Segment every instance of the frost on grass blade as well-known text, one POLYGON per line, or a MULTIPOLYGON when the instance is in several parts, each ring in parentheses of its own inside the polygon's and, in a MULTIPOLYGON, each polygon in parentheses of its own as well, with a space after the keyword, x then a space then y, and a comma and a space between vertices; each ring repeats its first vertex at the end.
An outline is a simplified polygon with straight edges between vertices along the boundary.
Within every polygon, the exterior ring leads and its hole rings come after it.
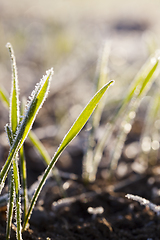
POLYGON ((160 206, 158 205, 153 204, 153 203, 146 199, 136 195, 128 194, 124 197, 128 197, 126 198, 131 199, 140 203, 140 204, 145 206, 146 207, 147 207, 154 212, 159 216, 160 214, 160 206))
POLYGON ((12 160, 16 155, 18 151, 23 144, 30 130, 31 129, 35 119, 38 112, 45 100, 48 94, 51 80, 53 74, 53 70, 51 67, 51 69, 47 71, 45 76, 42 79, 36 88, 31 100, 25 112, 25 114, 22 121, 18 127, 18 129, 14 138, 13 144, 12 145, 7 159, 5 164, 2 169, 0 175, 0 193, 4 185, 4 182, 6 178, 11 165, 12 160))
POLYGON ((44 90, 44 89, 41 88, 44 86, 45 82, 48 84, 48 89, 46 90, 44 99, 42 103, 42 105, 45 100, 47 96, 49 91, 49 87, 52 75, 53 75, 53 68, 49 69, 51 70, 46 71, 46 75, 43 75, 43 77, 40 81, 40 82, 36 84, 35 89, 34 89, 29 97, 28 101, 27 102, 25 110, 25 114, 23 115, 26 115, 29 110, 29 109, 31 106, 33 101, 35 101, 35 100, 38 96, 39 95, 41 90, 45 91, 44 90))
POLYGON ((39 110, 42 106, 44 102, 47 97, 49 90, 51 80, 53 73, 53 68, 49 69, 51 70, 46 71, 46 74, 36 86, 29 99, 27 106, 25 110, 24 117, 18 130, 17 135, 19 135, 22 130, 23 133, 21 142, 21 146, 27 136, 37 115, 39 110))

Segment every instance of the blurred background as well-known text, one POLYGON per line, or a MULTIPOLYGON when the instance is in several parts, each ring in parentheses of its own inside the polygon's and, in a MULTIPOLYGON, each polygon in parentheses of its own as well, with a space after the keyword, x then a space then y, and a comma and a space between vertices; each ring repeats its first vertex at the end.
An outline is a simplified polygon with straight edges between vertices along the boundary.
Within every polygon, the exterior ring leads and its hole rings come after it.
MULTIPOLYGON (((48 100, 39 114, 34 127, 38 136, 45 144, 45 138, 52 138, 52 148, 48 148, 51 155, 54 153, 53 142, 57 148, 57 143, 62 138, 82 109, 95 92, 95 74, 97 66, 97 62, 100 56, 105 43, 110 46, 110 54, 108 68, 108 80, 115 79, 116 83, 114 87, 108 92, 109 98, 108 105, 115 104, 122 98, 125 91, 139 69, 148 57, 155 49, 159 47, 160 31, 160 1, 140 0, 129 1, 127 0, 114 0, 110 1, 106 0, 88 0, 84 1, 80 0, 25 0, 21 1, 17 0, 0 0, 0 84, 10 93, 11 72, 10 61, 8 52, 5 46, 7 42, 11 43, 14 49, 17 62, 20 90, 20 96, 24 95, 28 96, 34 88, 34 86, 50 67, 54 67, 54 75, 48 100), (56 136, 58 140, 53 139, 56 136)), ((8 113, 1 103, 0 106, 0 124, 1 144, 5 146, 4 130, 4 126, 8 120, 8 113)))

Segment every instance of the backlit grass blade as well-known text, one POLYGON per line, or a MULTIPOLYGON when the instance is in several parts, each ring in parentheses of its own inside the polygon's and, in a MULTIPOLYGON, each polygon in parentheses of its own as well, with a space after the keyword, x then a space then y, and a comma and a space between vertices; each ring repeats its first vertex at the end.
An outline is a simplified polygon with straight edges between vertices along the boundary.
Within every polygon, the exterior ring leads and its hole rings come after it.
MULTIPOLYGON (((108 79, 108 62, 110 50, 110 46, 109 42, 107 42, 104 47, 100 64, 98 72, 97 81, 97 87, 96 91, 98 91, 100 89, 107 83, 108 79)), ((92 127, 96 129, 99 125, 99 124, 101 117, 103 109, 105 105, 105 99, 104 101, 100 101, 97 108, 95 110, 92 117, 92 127)))
MULTIPOLYGON (((97 145, 94 151, 94 159, 93 164, 95 163, 96 168, 97 168, 102 157, 103 151, 106 145, 107 145, 114 130, 116 125, 121 125, 122 122, 126 117, 129 112, 132 108, 131 105, 134 104, 135 100, 141 96, 144 96, 150 88, 152 83, 155 78, 155 74, 159 61, 159 60, 156 52, 155 57, 153 57, 149 58, 142 68, 141 68, 139 72, 131 84, 131 85, 129 89, 126 93, 125 97, 117 114, 115 114, 110 122, 106 124, 106 129, 103 135, 97 145), (149 80, 152 79, 152 81, 149 80)), ((132 118, 134 114, 130 114, 131 119, 132 118)), ((115 152, 116 155, 119 156, 120 152, 119 150, 119 154, 115 152)), ((118 148, 120 149, 120 144, 118 148)), ((96 174, 96 169, 95 172, 96 174)))
MULTIPOLYGON (((21 207, 20 188, 19 174, 18 167, 18 159, 17 154, 16 156, 13 160, 12 165, 9 176, 10 177, 9 180, 10 180, 9 184, 10 188, 9 193, 9 200, 7 210, 7 218, 6 235, 6 239, 10 239, 10 233, 12 221, 13 213, 14 199, 15 197, 15 203, 16 219, 16 223, 17 227, 16 232, 17 240, 22 240, 22 236, 21 231, 22 233, 21 226, 21 207)), ((6 130, 10 144, 10 146, 12 145, 13 141, 13 135, 9 127, 10 126, 6 126, 6 130)))
POLYGON ((23 192, 24 204, 24 208, 23 213, 25 219, 25 217, 27 212, 28 206, 28 198, 27 183, 27 176, 26 163, 24 151, 23 145, 20 149, 20 155, 21 169, 21 173, 23 192))
MULTIPOLYGON (((28 134, 29 139, 38 152, 42 158, 44 162, 46 165, 47 167, 51 161, 51 158, 48 152, 44 146, 38 138, 34 133, 33 131, 30 131, 29 136, 28 134)), ((66 196, 66 194, 63 188, 62 180, 59 174, 59 171, 55 166, 52 170, 53 176, 54 176, 57 183, 63 196, 66 196)))
POLYGON ((13 171, 13 167, 11 167, 10 172, 8 178, 9 182, 10 181, 9 185, 8 189, 9 188, 8 192, 9 192, 8 198, 7 209, 7 215, 6 230, 6 240, 10 239, 10 235, 12 223, 13 214, 14 206, 15 193, 14 188, 14 180, 13 171))
MULTIPOLYGON (((24 205, 23 214, 23 218, 25 219, 28 207, 28 198, 27 181, 27 176, 26 161, 24 151, 24 147, 22 144, 22 147, 20 149, 20 162, 21 172, 20 170, 21 174, 21 178, 23 190, 23 199, 24 205)), ((24 102, 25 104, 26 102, 25 98, 22 99, 21 111, 21 115, 25 114, 24 113, 25 106, 24 102)))
POLYGON ((12 130, 13 134, 15 134, 17 127, 17 126, 19 122, 19 97, 18 80, 17 71, 16 62, 14 54, 12 47, 10 43, 7 43, 6 47, 8 48, 10 55, 11 62, 12 68, 12 84, 10 98, 10 109, 9 113, 10 117, 10 122, 11 126, 10 126, 12 130))
MULTIPOLYGON (((86 153, 84 155, 83 161, 83 165, 82 176, 84 180, 88 182, 93 180, 93 177, 90 175, 93 175, 94 169, 93 162, 94 154, 93 150, 95 146, 95 132, 99 125, 99 124, 104 106, 105 106, 105 99, 102 100, 104 101, 101 100, 98 105, 93 114, 90 122, 92 127, 90 131, 89 132, 88 138, 87 149, 86 153)), ((107 82, 108 78, 108 61, 110 49, 110 44, 107 42, 104 47, 101 59, 98 65, 97 76, 96 75, 97 85, 97 91, 103 87, 107 82)))
POLYGON ((45 161, 45 162, 48 166, 51 160, 51 157, 49 155, 47 151, 43 145, 39 140, 36 135, 35 135, 33 131, 30 131, 29 135, 28 136, 33 145, 38 151, 39 153, 45 161))
POLYGON ((9 108, 10 103, 9 102, 9 98, 7 93, 5 89, 1 86, 0 89, 0 97, 2 100, 5 106, 9 108))
MULTIPOLYGON (((11 228, 12 224, 13 213, 14 203, 15 196, 14 185, 14 181, 13 166, 12 166, 9 173, 8 179, 9 185, 8 183, 9 189, 8 201, 7 208, 7 215, 6 232, 6 240, 8 240, 10 237, 11 228)), ((7 134, 8 140, 10 144, 11 145, 13 138, 11 130, 9 126, 7 125, 6 124, 5 129, 7 134)))
POLYGON ((139 91, 139 92, 129 104, 126 112, 122 118, 121 124, 119 130, 118 136, 111 160, 111 170, 115 170, 117 166, 118 160, 122 152, 122 150, 126 137, 130 130, 137 110, 143 97, 145 96, 151 87, 153 83, 156 78, 154 78, 158 75, 154 74, 157 68, 159 61, 159 59, 155 60, 155 61, 151 63, 148 67, 148 74, 145 75, 141 77, 141 83, 139 83, 137 87, 139 91))
MULTIPOLYGON (((10 43, 6 45, 9 51, 10 55, 12 71, 12 84, 10 98, 10 107, 9 111, 10 125, 11 130, 9 133, 9 128, 7 132, 9 136, 8 136, 10 143, 10 147, 13 143, 13 137, 17 129, 17 128, 19 121, 19 100, 18 79, 16 63, 14 52, 10 43)), ((11 191, 9 196, 11 198, 9 202, 10 204, 8 210, 9 208, 8 220, 8 225, 7 234, 8 239, 10 238, 9 233, 9 228, 11 228, 11 221, 12 217, 9 214, 13 214, 13 205, 12 201, 14 201, 13 196, 14 198, 14 191, 15 193, 15 212, 17 229, 16 230, 17 239, 20 240, 22 239, 21 230, 21 209, 20 188, 19 174, 18 165, 18 159, 17 155, 16 155, 13 160, 13 167, 11 171, 11 177, 9 185, 10 184, 11 185, 10 190, 11 191)))
POLYGON ((23 118, 19 126, 18 127, 14 140, 12 145, 7 159, 5 164, 2 169, 0 175, 0 193, 4 185, 4 182, 7 176, 9 170, 11 166, 11 164, 13 157, 15 157, 18 151, 23 144, 33 124, 35 119, 38 112, 45 100, 47 96, 49 89, 50 83, 53 73, 53 69, 50 69, 42 79, 38 85, 36 86, 35 90, 32 94, 29 101, 23 118))
POLYGON ((156 52, 155 55, 149 58, 144 65, 140 70, 135 78, 131 84, 128 91, 127 92, 123 101, 120 109, 118 113, 119 116, 124 110, 127 110, 127 108, 131 101, 134 101, 135 98, 143 92, 143 87, 144 89, 147 83, 149 88, 149 84, 148 83, 151 78, 155 72, 155 71, 157 68, 159 61, 159 52, 156 52))
POLYGON ((16 213, 16 223, 17 227, 16 232, 17 240, 22 240, 22 235, 21 218, 21 204, 20 187, 20 182, 18 166, 18 157, 13 160, 13 165, 14 181, 15 191, 16 207, 15 211, 16 213))
MULTIPOLYGON (((28 135, 29 139, 32 143, 33 145, 37 150, 43 159, 47 166, 50 163, 51 159, 51 158, 48 153, 45 147, 44 146, 33 131, 31 130, 28 135)), ((2 101, 8 109, 9 105, 9 99, 5 89, 3 89, 2 92, 2 96, 0 94, 0 97, 2 101), (5 96, 5 100, 1 97, 3 96, 5 96), (6 102, 7 104, 4 103, 6 102)), ((58 173, 58 169, 54 168, 53 170, 53 174, 55 177, 55 178, 61 189, 62 194, 65 195, 63 188, 62 190, 61 179, 58 173)), ((27 202, 28 202, 26 193, 27 189, 26 186, 25 188, 26 183, 24 183, 26 177, 25 170, 26 169, 22 169, 22 176, 24 173, 24 177, 22 177, 23 181, 23 187, 25 187, 24 192, 24 206, 27 206, 27 202), (26 201, 26 205, 25 203, 26 201)), ((21 166, 25 168, 24 158, 25 158, 23 150, 20 149, 21 162, 21 166)), ((24 212, 25 214, 25 209, 24 212)))
POLYGON ((35 204, 42 188, 50 172, 58 159, 62 152, 66 147, 77 135, 83 127, 96 107, 105 92, 108 88, 113 82, 114 81, 110 81, 110 82, 100 89, 94 96, 86 106, 74 123, 68 132, 63 139, 60 145, 50 163, 46 169, 38 187, 35 192, 33 197, 31 201, 27 216, 24 223, 23 228, 25 230, 27 228, 28 222, 35 204))

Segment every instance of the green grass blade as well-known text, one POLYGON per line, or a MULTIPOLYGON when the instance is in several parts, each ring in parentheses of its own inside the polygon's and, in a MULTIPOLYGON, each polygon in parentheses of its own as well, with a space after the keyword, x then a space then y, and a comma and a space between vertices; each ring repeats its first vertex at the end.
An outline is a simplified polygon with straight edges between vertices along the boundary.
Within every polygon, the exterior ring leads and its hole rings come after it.
MULTIPOLYGON (((9 211, 7 215, 8 215, 7 230, 7 237, 9 240, 10 236, 10 232, 12 219, 13 209, 14 200, 14 196, 15 194, 16 205, 15 203, 16 217, 17 228, 16 231, 17 239, 20 240, 22 239, 21 230, 21 208, 20 191, 20 187, 19 176, 17 158, 18 160, 17 154, 13 160, 13 168, 11 169, 10 188, 10 193, 9 198, 10 196, 9 202, 10 202, 8 210, 9 211)), ((10 121, 10 125, 11 129, 7 128, 8 138, 9 138, 10 146, 13 144, 13 137, 17 129, 17 128, 19 121, 19 103, 18 82, 18 77, 17 73, 16 62, 14 54, 14 52, 10 43, 6 45, 9 51, 10 55, 12 70, 12 84, 10 98, 10 107, 9 111, 10 121)))
POLYGON ((23 228, 24 230, 27 228, 28 222, 35 204, 37 199, 44 184, 49 174, 59 157, 62 152, 66 147, 77 135, 83 127, 96 107, 105 92, 108 88, 113 82, 114 81, 110 81, 110 82, 100 89, 94 96, 86 106, 74 123, 68 132, 65 136, 51 161, 46 170, 39 184, 38 188, 37 188, 31 201, 27 216, 25 220, 23 228))
POLYGON ((25 140, 31 128, 40 108, 41 108, 47 96, 49 91, 50 83, 53 73, 53 69, 51 69, 45 73, 47 74, 45 75, 32 93, 30 99, 30 100, 24 114, 25 115, 19 128, 17 134, 21 138, 20 142, 20 146, 22 146, 22 144, 25 140))
POLYGON ((43 145, 39 140, 37 136, 35 135, 33 131, 30 131, 30 132, 28 136, 33 145, 38 151, 39 153, 45 161, 45 162, 48 166, 51 160, 51 158, 48 153, 46 149, 43 145))
MULTIPOLYGON (((28 197, 27 180, 27 176, 26 161, 24 151, 24 147, 22 144, 22 147, 20 149, 20 161, 21 165, 20 163, 21 171, 21 178, 23 190, 24 207, 23 212, 23 218, 25 219, 28 207, 28 197)), ((25 106, 26 102, 26 100, 24 97, 22 100, 21 111, 21 115, 25 114, 24 113, 25 106)))
POLYGON ((154 74, 159 62, 159 60, 157 56, 158 53, 155 53, 154 57, 150 57, 146 62, 143 67, 142 67, 133 81, 130 86, 123 101, 120 109, 118 113, 118 115, 123 114, 123 111, 126 110, 131 101, 135 99, 139 94, 140 96, 142 91, 143 93, 143 88, 145 88, 145 86, 148 82, 152 76, 154 74))
POLYGON ((5 89, 3 89, 5 88, 1 86, 0 89, 0 97, 2 101, 7 108, 9 108, 10 103, 9 102, 9 98, 7 93, 5 89))
POLYGON ((23 190, 24 204, 24 208, 23 213, 25 219, 25 217, 27 212, 28 206, 28 198, 27 183, 27 177, 26 162, 24 152, 23 145, 20 149, 20 157, 21 167, 22 183, 23 190))
MULTIPOLYGON (((7 218, 6 235, 6 239, 10 239, 10 233, 12 221, 13 214, 14 198, 16 199, 15 210, 16 208, 16 219, 17 227, 16 232, 17 238, 18 240, 22 240, 22 238, 21 231, 22 233, 21 224, 21 210, 20 191, 20 186, 18 168, 18 163, 17 161, 18 157, 16 156, 14 160, 13 158, 13 163, 10 172, 9 177, 9 187, 10 185, 9 194, 9 201, 7 211, 7 218)), ((13 141, 13 135, 9 126, 6 126, 6 130, 10 144, 10 146, 12 145, 13 141)))
MULTIPOLYGON (((9 192, 8 200, 7 209, 7 216, 6 233, 6 240, 10 239, 10 235, 12 222, 13 215, 14 201, 15 196, 14 185, 14 181, 13 168, 12 166, 8 177, 9 192)), ((10 145, 12 144, 13 137, 12 134, 10 127, 7 125, 6 124, 5 128, 10 145)))
POLYGON ((116 143, 111 160, 111 169, 112 171, 116 169, 118 163, 118 159, 119 159, 122 152, 123 146, 126 138, 131 128, 134 118, 132 118, 132 113, 134 113, 134 117, 142 99, 147 93, 155 80, 156 75, 154 74, 157 68, 159 62, 158 58, 154 63, 150 62, 152 63, 148 66, 148 73, 145 75, 141 77, 141 82, 137 87, 139 88, 139 92, 134 98, 128 105, 128 108, 126 112, 122 118, 120 127, 116 143))
MULTIPOLYGON (((48 166, 49 162, 50 164, 51 158, 48 153, 46 149, 42 143, 39 140, 33 131, 31 130, 28 135, 29 138, 33 145, 37 150, 41 156, 44 160, 44 161, 48 166)), ((25 182, 26 182, 26 176, 25 169, 26 169, 24 161, 25 161, 25 157, 23 152, 24 151, 20 149, 21 163, 21 167, 23 168, 24 166, 24 169, 22 169, 22 183, 24 191, 24 207, 26 210, 28 200, 27 199, 27 186, 25 182), (24 178, 23 176, 24 173, 24 178)), ((2 96, 0 94, 0 97, 2 101, 8 109, 9 105, 9 98, 7 94, 5 89, 3 89, 2 92, 2 96), (6 101, 1 97, 3 96, 5 96, 6 101), (4 103, 7 102, 7 104, 4 103)), ((61 183, 61 179, 59 175, 58 174, 58 169, 54 168, 53 171, 53 175, 55 176, 56 180, 59 185, 61 189, 62 194, 65 195, 65 193, 62 187, 61 183)), ((24 209, 24 216, 26 211, 24 209)))
POLYGON ((19 126, 17 131, 12 145, 7 159, 5 164, 2 169, 0 175, 0 193, 4 185, 4 182, 7 176, 9 170, 11 166, 12 160, 16 155, 19 149, 20 149, 24 142, 32 126, 38 112, 45 100, 47 96, 49 89, 51 79, 53 74, 53 70, 52 69, 48 71, 47 72, 46 76, 44 76, 40 82, 36 87, 35 91, 32 93, 30 101, 26 109, 24 117, 19 126))
MULTIPOLYGON (((150 88, 152 83, 156 76, 155 75, 156 70, 158 66, 159 59, 158 58, 156 53, 154 57, 149 58, 142 68, 141 68, 139 72, 131 84, 128 91, 127 92, 119 110, 113 117, 109 124, 107 122, 106 127, 106 129, 103 135, 97 145, 94 151, 94 161, 93 161, 97 169, 99 163, 102 157, 103 150, 108 143, 116 125, 121 125, 122 121, 124 121, 127 116, 129 110, 130 108, 130 111, 135 103, 136 105, 135 100, 140 97, 141 98, 145 95, 150 88), (149 80, 152 79, 152 81, 149 80)), ((120 144, 117 149, 119 148, 120 150, 120 144)), ((116 158, 117 158, 119 154, 118 153, 116 158)))
POLYGON ((17 240, 22 240, 22 234, 21 217, 21 204, 20 187, 20 183, 18 167, 18 158, 15 158, 13 161, 13 167, 14 179, 15 193, 16 205, 15 203, 16 207, 16 223, 17 227, 16 232, 17 240))
POLYGON ((6 47, 8 48, 10 55, 11 62, 12 68, 12 85, 10 97, 10 109, 9 113, 10 117, 10 123, 13 134, 16 132, 17 126, 19 122, 19 95, 18 82, 18 78, 17 71, 16 62, 13 49, 10 43, 7 43, 6 47))
POLYGON ((12 223, 13 214, 14 202, 15 195, 14 188, 14 181, 13 172, 13 168, 11 168, 10 173, 8 178, 9 180, 9 191, 7 208, 7 215, 6 230, 6 240, 10 239, 10 235, 12 223))
MULTIPOLYGON (((104 47, 101 60, 100 65, 98 72, 97 83, 97 87, 96 91, 98 91, 100 89, 107 83, 108 79, 108 62, 110 50, 110 44, 107 42, 104 47)), ((96 129, 98 127, 105 104, 105 99, 104 101, 100 101, 97 108, 95 110, 92 117, 92 127, 96 129)))
MULTIPOLYGON (((28 135, 28 137, 31 142, 38 152, 44 161, 44 163, 48 166, 51 161, 51 158, 48 152, 44 146, 38 138, 33 131, 30 131, 28 135)), ((63 196, 64 196, 65 198, 66 194, 63 188, 62 184, 62 180, 59 174, 59 171, 55 166, 52 170, 53 176, 54 176, 57 183, 63 196)))
MULTIPOLYGON (((99 125, 103 109, 104 109, 105 103, 106 102, 104 98, 103 101, 101 100, 98 105, 93 114, 91 120, 91 125, 92 127, 89 133, 88 138, 88 144, 86 152, 83 158, 83 166, 82 175, 83 179, 87 182, 89 181, 93 181, 93 178, 96 179, 93 176, 94 168, 93 162, 94 154, 93 150, 95 146, 96 141, 95 140, 95 132, 99 125)), ((108 61, 110 49, 110 44, 107 42, 104 47, 102 56, 99 64, 96 78, 97 80, 97 91, 103 87, 106 83, 108 79, 108 61)))

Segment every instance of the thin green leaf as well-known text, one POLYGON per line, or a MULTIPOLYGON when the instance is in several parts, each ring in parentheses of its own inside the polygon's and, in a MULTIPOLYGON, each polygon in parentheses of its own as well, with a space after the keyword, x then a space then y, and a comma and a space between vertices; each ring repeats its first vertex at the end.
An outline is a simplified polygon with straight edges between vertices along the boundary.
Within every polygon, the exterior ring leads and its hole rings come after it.
POLYGON ((35 135, 33 131, 30 131, 29 135, 28 136, 33 145, 38 151, 42 157, 45 161, 45 162, 48 166, 51 160, 51 157, 49 155, 47 151, 43 145, 39 140, 37 136, 35 135))
POLYGON ((9 98, 5 89, 3 89, 5 88, 1 86, 0 89, 0 98, 1 98, 3 103, 4 103, 5 106, 9 108, 10 103, 9 102, 9 98))
MULTIPOLYGON (((22 233, 21 226, 21 209, 20 192, 20 188, 19 175, 17 161, 18 157, 17 156, 13 159, 13 163, 10 171, 9 178, 9 200, 7 208, 7 218, 6 235, 6 239, 10 239, 10 233, 12 221, 13 214, 14 200, 15 197, 16 201, 15 208, 16 210, 16 219, 17 227, 16 232, 17 238, 18 240, 22 240, 22 236, 21 231, 22 233)), ((13 141, 13 135, 9 126, 6 125, 6 130, 10 144, 10 146, 12 145, 13 141)))
POLYGON ((18 83, 18 79, 16 63, 14 52, 12 47, 10 43, 7 43, 6 47, 8 48, 10 55, 11 62, 12 68, 12 84, 10 98, 10 112, 9 110, 10 117, 10 121, 11 127, 13 134, 16 132, 17 126, 19 122, 19 94, 18 83))
POLYGON ((8 177, 9 181, 9 191, 7 207, 7 215, 6 230, 6 240, 10 239, 10 235, 12 223, 13 214, 14 204, 15 194, 14 187, 14 183, 13 168, 11 167, 10 173, 8 177))
POLYGON ((21 204, 20 187, 20 183, 18 167, 18 157, 13 160, 13 166, 14 180, 15 192, 16 206, 16 210, 15 208, 16 214, 16 223, 17 227, 16 232, 17 240, 22 240, 22 235, 21 218, 21 204))
POLYGON ((127 108, 131 101, 134 101, 135 98, 139 96, 137 95, 141 95, 141 93, 150 79, 153 75, 154 74, 159 62, 159 58, 157 56, 158 53, 155 53, 154 57, 149 58, 142 68, 140 70, 135 78, 131 84, 128 91, 127 92, 123 101, 120 109, 117 115, 118 115, 122 114, 124 110, 127 110, 127 108))
MULTIPOLYGON (((9 190, 7 209, 7 217, 6 234, 6 240, 10 239, 10 235, 12 222, 13 215, 14 201, 15 196, 14 185, 14 180, 13 167, 11 167, 10 172, 8 177, 9 181, 8 180, 9 184, 9 190)), ((10 146, 12 143, 13 138, 11 129, 10 128, 7 124, 5 127, 5 128, 7 135, 10 146)))
POLYGON ((24 117, 19 126, 17 131, 7 159, 5 164, 2 169, 0 175, 0 193, 4 185, 4 182, 7 176, 9 169, 10 169, 12 160, 16 155, 19 149, 20 149, 24 142, 33 124, 35 119, 38 112, 45 100, 47 96, 49 89, 50 83, 53 73, 53 69, 50 69, 40 82, 36 87, 35 91, 32 93, 30 101, 27 108, 26 109, 24 117))
MULTIPOLYGON (((100 89, 107 83, 108 79, 108 62, 110 50, 110 45, 107 41, 104 47, 102 56, 98 73, 97 82, 97 87, 96 91, 98 91, 100 89)), ((96 129, 98 127, 101 117, 103 109, 105 105, 105 100, 100 102, 95 110, 92 117, 93 118, 92 123, 92 127, 96 129)))
MULTIPOLYGON (((113 132, 115 128, 115 126, 120 125, 127 117, 127 113, 129 117, 129 112, 133 111, 133 105, 135 105, 135 110, 137 104, 137 108, 139 103, 136 100, 137 98, 140 99, 145 95, 150 88, 152 83, 155 78, 157 74, 158 70, 157 72, 156 70, 158 65, 159 59, 156 52, 155 57, 153 57, 149 58, 137 75, 131 84, 130 88, 127 92, 119 110, 114 116, 110 122, 106 124, 106 129, 103 135, 97 145, 94 151, 94 159, 93 164, 98 167, 100 161, 102 156, 103 150, 108 143, 113 132), (149 80, 152 79, 152 81, 149 80), (156 75, 155 74, 156 71, 156 75)), ((120 145, 116 148, 120 150, 119 153, 117 151, 116 160, 119 155, 121 151, 121 147, 120 145)), ((133 120, 131 115, 135 115, 134 114, 130 114, 131 120, 132 121, 133 120)), ((125 138, 126 137, 123 137, 123 142, 125 138)), ((114 148, 114 152, 116 152, 115 150, 114 148)), ((122 141, 122 136, 121 139, 122 141)))
MULTIPOLYGON (((18 159, 17 155, 16 155, 13 160, 13 166, 11 170, 10 187, 10 193, 9 198, 10 196, 9 203, 10 203, 8 209, 9 213, 7 214, 8 216, 7 232, 7 236, 8 240, 10 237, 10 233, 12 218, 11 213, 13 216, 13 212, 14 196, 16 201, 15 207, 16 213, 16 221, 17 225, 16 234, 18 240, 22 240, 21 227, 21 209, 20 188, 19 175, 18 166, 18 162, 17 164, 18 159)), ((7 130, 10 146, 13 144, 13 137, 17 129, 17 128, 19 121, 19 103, 18 82, 18 77, 17 73, 16 62, 14 54, 14 52, 10 43, 6 45, 9 51, 10 55, 12 70, 12 84, 10 98, 10 109, 9 113, 10 119, 10 126, 11 128, 9 132, 9 127, 7 130)))
POLYGON ((32 199, 30 205, 27 216, 25 220, 23 228, 24 230, 27 228, 28 222, 35 204, 42 188, 50 172, 58 159, 62 152, 66 147, 77 135, 83 127, 96 107, 105 92, 108 88, 113 82, 114 81, 111 81, 103 87, 97 92, 86 106, 74 123, 62 141, 60 145, 50 163, 46 169, 37 189, 36 190, 32 199))
POLYGON ((23 191, 24 206, 23 213, 23 218, 25 219, 28 207, 28 197, 27 182, 27 175, 26 162, 24 152, 24 148, 23 145, 20 149, 20 154, 21 170, 22 183, 23 191))
MULTIPOLYGON (((94 153, 93 149, 94 149, 96 143, 95 138, 95 132, 99 125, 101 117, 105 104, 105 100, 104 98, 102 102, 102 99, 99 103, 92 116, 90 125, 92 126, 91 130, 90 130, 88 135, 87 150, 83 158, 83 165, 82 176, 83 178, 86 182, 94 180, 92 179, 94 178, 95 179, 96 178, 92 176, 95 168, 93 163, 94 153)), ((97 91, 105 85, 108 79, 108 61, 110 49, 110 44, 107 42, 104 47, 103 52, 98 69, 96 78, 97 80, 97 91)))
MULTIPOLYGON (((40 141, 32 130, 31 130, 28 135, 29 138, 33 145, 37 150, 44 160, 44 161, 48 166, 49 162, 50 164, 51 158, 48 153, 46 149, 42 143, 40 141)), ((24 193, 24 216, 25 214, 25 209, 26 209, 28 204, 26 203, 28 202, 27 197, 27 192, 26 177, 25 169, 22 169, 22 178, 24 193), (24 178, 23 176, 24 173, 24 178)), ((62 187, 61 180, 58 169, 54 168, 53 171, 53 175, 54 175, 56 180, 60 187, 63 196, 65 193, 62 187)), ((25 159, 24 153, 23 150, 20 149, 21 163, 22 168, 26 168, 25 166, 26 164, 24 163, 25 159)), ((7 103, 8 103, 8 104, 4 106, 9 107, 9 97, 7 96, 6 91, 4 88, 2 91, 2 95, 4 95, 7 103)), ((3 99, 0 94, 0 96, 2 101, 5 105, 5 103, 3 99)))
POLYGON ((118 159, 120 158, 126 137, 130 130, 139 105, 142 99, 147 93, 151 87, 155 79, 156 75, 154 74, 157 68, 159 61, 159 59, 154 59, 154 63, 153 60, 150 63, 150 64, 146 70, 148 70, 147 74, 140 76, 141 80, 137 86, 137 87, 139 90, 139 92, 132 100, 128 105, 128 109, 127 109, 125 114, 124 115, 121 119, 121 123, 116 143, 111 160, 111 169, 112 171, 116 169, 118 163, 118 159))
MULTIPOLYGON (((25 219, 28 207, 28 198, 27 181, 27 176, 26 161, 24 151, 24 147, 22 144, 22 147, 20 149, 20 159, 21 165, 20 163, 21 171, 21 178, 23 190, 24 207, 23 212, 23 218, 25 219)), ((26 102, 26 100, 24 97, 22 100, 21 111, 21 115, 25 114, 24 113, 25 106, 26 102)))
MULTIPOLYGON (((51 161, 51 157, 50 157, 48 152, 44 146, 38 138, 33 131, 30 131, 28 135, 29 139, 40 155, 44 161, 44 163, 48 166, 51 161)), ((62 180, 59 174, 59 171, 55 166, 52 170, 53 176, 54 176, 57 183, 63 196, 64 196, 65 198, 66 194, 63 188, 62 180)))
POLYGON ((20 154, 21 166, 22 182, 23 191, 24 201, 24 208, 23 213, 25 219, 26 215, 28 207, 28 198, 27 183, 27 177, 26 162, 24 152, 23 145, 20 149, 20 154))

